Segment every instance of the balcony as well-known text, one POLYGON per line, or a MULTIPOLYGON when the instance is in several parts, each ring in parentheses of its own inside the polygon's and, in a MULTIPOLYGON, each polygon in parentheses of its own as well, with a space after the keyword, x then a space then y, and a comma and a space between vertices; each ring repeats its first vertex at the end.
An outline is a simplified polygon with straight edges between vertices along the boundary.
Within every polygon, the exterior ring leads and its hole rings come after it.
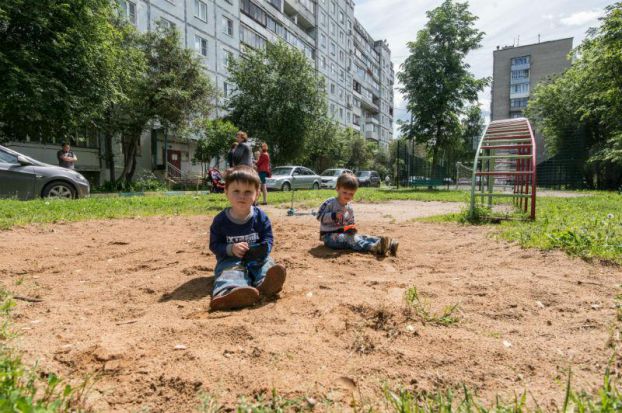
POLYGON ((315 27, 315 20, 313 7, 313 3, 309 0, 285 0, 283 9, 285 14, 295 21, 295 23, 305 30, 309 30, 315 27))
POLYGON ((377 131, 372 131, 366 130, 365 133, 365 138, 369 140, 373 140, 374 141, 379 142, 379 135, 377 131))

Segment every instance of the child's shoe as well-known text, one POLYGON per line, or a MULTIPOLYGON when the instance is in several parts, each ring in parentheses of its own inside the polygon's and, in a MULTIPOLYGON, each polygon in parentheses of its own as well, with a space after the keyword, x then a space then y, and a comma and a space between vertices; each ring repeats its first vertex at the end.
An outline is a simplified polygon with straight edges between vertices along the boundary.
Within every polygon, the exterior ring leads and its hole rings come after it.
POLYGON ((382 257, 386 256, 391 240, 389 237, 383 236, 379 238, 381 239, 380 240, 376 246, 376 250, 375 251, 378 256, 382 256, 382 257))
POLYGON ((266 275, 261 284, 258 285, 257 288, 261 294, 267 297, 271 297, 275 295, 281 291, 286 277, 286 268, 280 264, 276 264, 267 271, 266 275))
POLYGON ((399 241, 397 240, 393 239, 390 241, 389 250, 390 255, 395 257, 397 255, 397 251, 399 246, 399 241))
POLYGON ((259 300, 259 291, 255 288, 246 286, 244 287, 235 287, 215 297, 213 297, 210 303, 210 309, 213 311, 227 310, 241 308, 251 306, 259 300))

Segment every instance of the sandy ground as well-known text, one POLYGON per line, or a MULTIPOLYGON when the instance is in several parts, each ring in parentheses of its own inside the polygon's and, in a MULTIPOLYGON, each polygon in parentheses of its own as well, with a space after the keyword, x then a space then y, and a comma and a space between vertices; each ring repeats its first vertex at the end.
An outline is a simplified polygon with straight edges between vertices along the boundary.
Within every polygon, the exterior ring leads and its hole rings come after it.
POLYGON ((459 210, 461 205, 407 201, 357 206, 360 231, 393 236, 401 240, 398 258, 378 259, 370 255, 332 252, 319 244, 316 221, 311 216, 286 217, 283 209, 269 209, 277 241, 274 258, 288 267, 288 279, 279 299, 237 312, 208 313, 214 258, 206 247, 211 217, 161 217, 30 226, 0 233, 0 282, 16 294, 43 299, 41 303, 17 301, 14 326, 20 333, 17 343, 30 363, 38 360, 41 369, 78 380, 96 372, 98 378, 88 399, 98 411, 186 412, 195 409, 200 393, 210 393, 229 406, 241 395, 251 396, 276 389, 285 397, 310 396, 319 401, 316 410, 348 411, 352 399, 363 405, 376 403, 384 385, 422 391, 460 386, 464 382, 484 400, 491 400, 496 393, 512 399, 514 392, 530 391, 542 407, 560 406, 567 369, 572 366, 574 386, 591 391, 600 383, 611 352, 607 347, 615 317, 614 297, 622 281, 621 268, 587 263, 558 252, 529 251, 491 238, 488 228, 412 222, 412 217, 459 210), (459 303, 459 322, 449 327, 425 324, 405 309, 404 292, 414 285, 436 313, 445 306, 459 303))

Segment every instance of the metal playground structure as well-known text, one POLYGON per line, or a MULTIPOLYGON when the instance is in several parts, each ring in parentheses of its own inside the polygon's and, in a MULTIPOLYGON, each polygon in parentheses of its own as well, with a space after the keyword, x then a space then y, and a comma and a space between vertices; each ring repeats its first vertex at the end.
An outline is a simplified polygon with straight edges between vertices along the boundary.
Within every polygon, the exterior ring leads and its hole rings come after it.
POLYGON ((529 215, 531 219, 536 219, 536 141, 529 121, 525 117, 505 120, 494 121, 489 124, 481 138, 474 159, 471 183, 470 209, 469 214, 474 217, 477 198, 480 198, 480 203, 492 209, 494 198, 510 198, 517 209, 529 215))

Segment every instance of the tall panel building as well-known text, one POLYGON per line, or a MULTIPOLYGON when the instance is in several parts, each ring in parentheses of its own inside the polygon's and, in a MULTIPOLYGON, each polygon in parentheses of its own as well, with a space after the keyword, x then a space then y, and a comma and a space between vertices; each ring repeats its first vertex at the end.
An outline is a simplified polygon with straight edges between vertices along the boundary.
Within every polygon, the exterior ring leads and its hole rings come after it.
MULTIPOLYGON (((510 46, 499 48, 493 52, 493 78, 491 94, 491 121, 503 119, 522 117, 530 96, 537 84, 548 77, 565 71, 571 64, 568 55, 572 49, 573 38, 567 38, 522 46, 510 46)), ((538 156, 538 163, 546 158, 542 137, 537 135, 538 156)))
POLYGON ((386 41, 375 40, 354 17, 354 4, 351 0, 118 0, 128 19, 141 31, 153 30, 158 21, 175 26, 181 34, 184 46, 195 49, 201 56, 206 69, 226 99, 231 90, 226 69, 227 60, 245 53, 250 48, 262 47, 266 42, 281 39, 302 51, 326 81, 328 114, 342 125, 351 127, 359 131, 368 139, 386 146, 392 138, 393 114, 393 94, 394 72, 390 57, 390 50, 386 41))

